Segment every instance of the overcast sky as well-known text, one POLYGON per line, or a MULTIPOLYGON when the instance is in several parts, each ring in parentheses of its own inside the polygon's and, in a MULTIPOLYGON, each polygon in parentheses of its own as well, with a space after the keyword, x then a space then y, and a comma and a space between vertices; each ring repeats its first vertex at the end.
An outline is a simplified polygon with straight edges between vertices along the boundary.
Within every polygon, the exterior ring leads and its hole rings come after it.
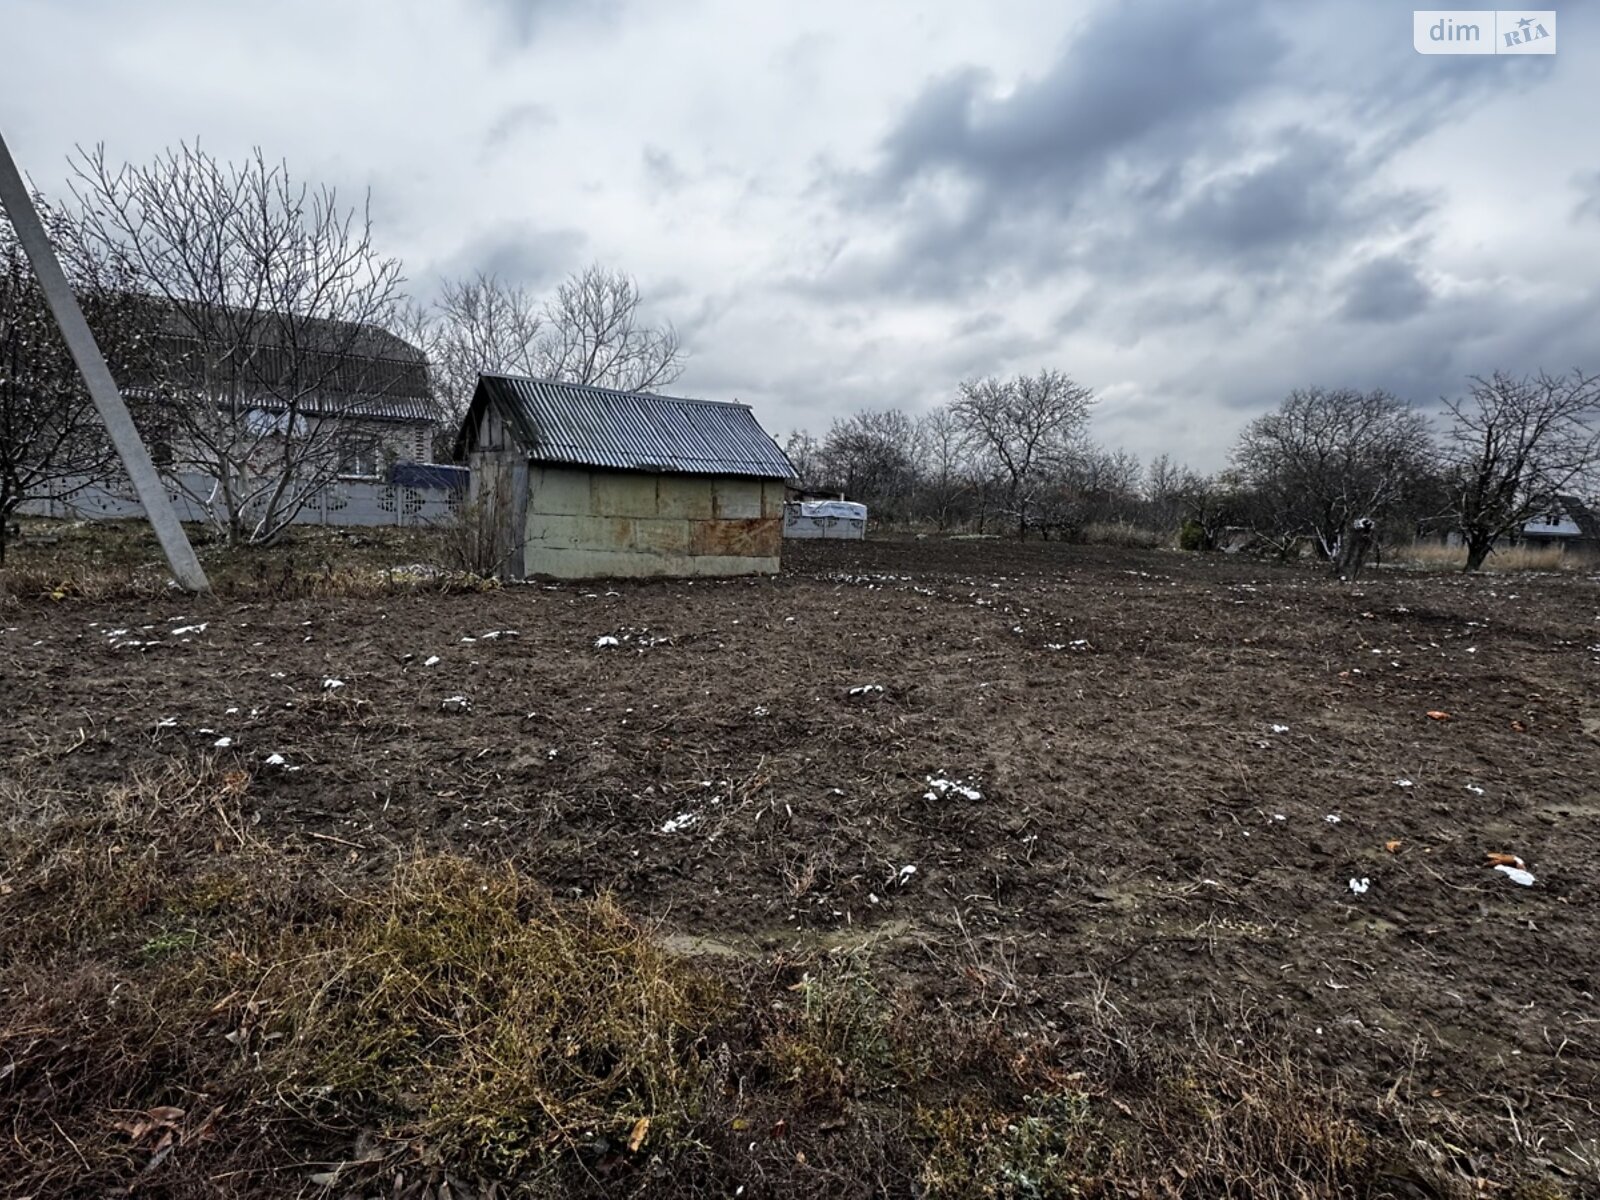
POLYGON ((1555 57, 1421 56, 1412 50, 1411 8, 1384 0, 1050 2, 685 0, 473 0, 367 3, 339 0, 0 0, 0 122, 25 172, 54 194, 73 143, 104 142, 112 157, 143 161, 182 138, 227 158, 256 147, 353 199, 369 187, 383 246, 404 259, 412 293, 426 297, 441 275, 485 270, 540 289, 593 260, 634 273, 655 317, 675 322, 692 357, 676 392, 752 403, 769 431, 814 430, 859 407, 929 408, 969 375, 1060 367, 1098 391, 1095 437, 1148 458, 1164 450, 1203 469, 1221 466, 1241 424, 1298 384, 1382 386, 1427 403, 1477 371, 1600 368, 1600 22, 1594 3, 1561 6, 1555 57))

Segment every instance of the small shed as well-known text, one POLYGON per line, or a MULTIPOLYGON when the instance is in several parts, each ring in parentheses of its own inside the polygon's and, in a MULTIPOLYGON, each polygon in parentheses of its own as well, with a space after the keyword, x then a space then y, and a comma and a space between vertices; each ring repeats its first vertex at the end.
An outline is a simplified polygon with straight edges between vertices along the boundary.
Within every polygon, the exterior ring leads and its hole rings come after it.
POLYGON ((865 505, 843 500, 790 500, 785 505, 784 536, 790 538, 859 540, 864 538, 868 513, 865 505))
POLYGON ((491 525, 503 576, 566 578, 753 575, 777 573, 780 564, 785 484, 794 474, 785 455, 744 404, 671 397, 504 375, 482 375, 456 442, 456 456, 472 468, 468 514, 491 525))

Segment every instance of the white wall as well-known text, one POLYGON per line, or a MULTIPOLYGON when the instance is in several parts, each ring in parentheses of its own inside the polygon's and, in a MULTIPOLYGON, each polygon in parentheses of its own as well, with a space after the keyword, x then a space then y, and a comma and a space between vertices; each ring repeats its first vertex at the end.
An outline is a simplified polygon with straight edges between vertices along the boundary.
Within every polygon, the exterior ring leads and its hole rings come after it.
MULTIPOLYGON (((294 523, 336 526, 416 526, 437 523, 458 511, 459 493, 443 488, 410 488, 369 481, 343 480, 331 484, 297 515, 294 523)), ((25 515, 78 519, 140 518, 145 514, 130 485, 94 485, 75 492, 27 501, 18 510, 25 515)), ((203 507, 195 503, 187 492, 169 485, 168 492, 181 520, 199 522, 210 520, 203 507)), ((187 490, 203 495, 209 489, 207 476, 186 474, 184 481, 187 490)), ((70 485, 60 491, 71 492, 70 485)))

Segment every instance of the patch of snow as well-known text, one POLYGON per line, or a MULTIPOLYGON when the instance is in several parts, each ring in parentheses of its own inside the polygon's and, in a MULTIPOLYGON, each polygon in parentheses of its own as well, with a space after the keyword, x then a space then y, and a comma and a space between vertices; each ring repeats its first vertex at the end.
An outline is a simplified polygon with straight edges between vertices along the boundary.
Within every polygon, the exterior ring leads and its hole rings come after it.
POLYGON ((1395 786, 1405 789, 1413 788, 1414 784, 1412 780, 1404 778, 1394 780, 1395 786))
POLYGON ((267 757, 264 761, 264 765, 282 767, 287 765, 287 761, 283 755, 275 752, 267 757))
POLYGON ((212 744, 216 748, 223 749, 230 748, 233 744, 233 738, 226 736, 221 736, 212 744))
POLYGON ((1465 785, 1465 790, 1475 795, 1481 795, 1485 794, 1485 790, 1481 787, 1473 784, 1465 785))
POLYGON ((952 792, 970 801, 979 801, 983 799, 982 793, 977 789, 966 785, 964 781, 927 777, 926 782, 930 790, 923 795, 926 800, 936 800, 948 797, 952 792))
POLYGON ((330 677, 322 681, 322 689, 326 691, 333 691, 345 686, 344 680, 330 677))
POLYGON ((464 712, 470 710, 471 704, 470 700, 464 695, 455 695, 444 699, 441 703, 441 708, 446 711, 455 712, 464 712))
POLYGON ((615 647, 621 644, 617 637, 610 635, 604 635, 597 638, 594 644, 595 648, 615 647))
POLYGON ((871 694, 880 694, 884 692, 884 687, 880 684, 869 684, 852 687, 848 690, 848 695, 853 696, 857 696, 871 694))
POLYGON ((1290 727, 1286 725, 1274 723, 1269 726, 1270 731, 1275 734, 1283 734, 1290 731, 1290 727))
POLYGON ((917 866, 907 864, 901 867, 897 873, 895 879, 895 883, 899 886, 905 886, 909 881, 917 872, 917 866))
POLYGON ((440 656, 436 655, 431 655, 424 661, 423 665, 426 667, 431 667, 437 665, 441 660, 440 656))
POLYGON ((178 725, 177 719, 172 717, 167 717, 158 721, 155 727, 158 729, 173 728, 178 725))
POLYGON ((669 819, 662 825, 661 832, 665 834, 671 834, 693 826, 700 820, 700 814, 692 812, 685 812, 669 819))
POLYGON ((1348 881, 1348 885, 1351 892, 1356 895, 1364 895, 1369 889, 1370 883, 1368 878, 1364 877, 1358 879, 1352 878, 1348 881))
POLYGON ((204 622, 196 624, 178 627, 169 631, 171 636, 181 636, 200 633, 207 629, 209 622, 204 622))
POLYGON ((1341 823, 1342 819, 1340 815, 1331 813, 1324 816, 1324 821, 1330 824, 1336 824, 1341 823))

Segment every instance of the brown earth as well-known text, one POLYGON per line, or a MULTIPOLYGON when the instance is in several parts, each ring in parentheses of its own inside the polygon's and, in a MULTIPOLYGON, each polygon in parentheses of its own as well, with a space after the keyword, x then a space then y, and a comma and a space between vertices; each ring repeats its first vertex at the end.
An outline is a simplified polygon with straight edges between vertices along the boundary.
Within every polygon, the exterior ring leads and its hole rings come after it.
POLYGON ((22 603, 0 611, 0 773, 32 769, 44 753, 59 788, 93 788, 192 754, 249 772, 254 832, 335 880, 381 874, 419 847, 515 863, 563 895, 609 891, 677 949, 735 959, 794 949, 870 946, 875 967, 925 1003, 1051 1028, 1100 1005, 1172 1044, 1248 1030, 1377 1106, 1401 1094, 1471 1163, 1489 1151, 1517 1155, 1593 1187, 1600 1090, 1600 589, 1593 578, 1379 573, 1350 586, 1310 571, 1225 558, 1033 544, 928 541, 789 545, 777 580, 521 586, 480 594, 270 602, 22 603), (1489 852, 1520 855, 1536 880, 1529 888, 1484 864, 1489 852))

